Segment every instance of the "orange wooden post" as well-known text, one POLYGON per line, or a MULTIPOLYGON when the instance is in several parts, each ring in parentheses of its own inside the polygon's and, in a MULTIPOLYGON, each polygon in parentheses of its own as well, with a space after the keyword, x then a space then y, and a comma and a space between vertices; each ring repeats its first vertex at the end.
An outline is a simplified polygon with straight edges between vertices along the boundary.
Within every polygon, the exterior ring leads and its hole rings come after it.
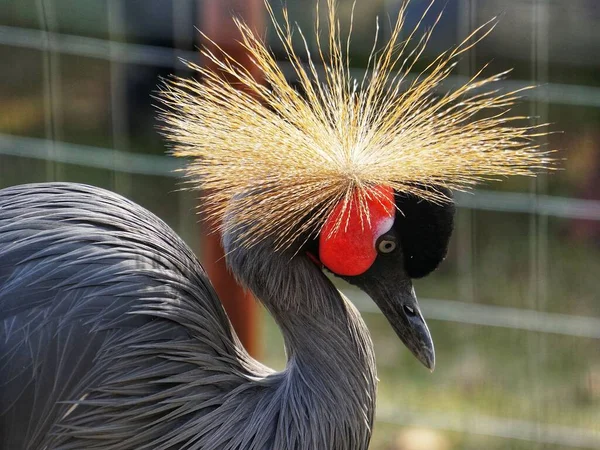
MULTIPOLYGON (((251 295, 243 290, 236 282, 226 267, 219 235, 211 232, 209 224, 203 223, 202 251, 201 258, 211 280, 241 341, 250 354, 256 356, 258 349, 257 329, 258 311, 256 302, 251 295)), ((248 55, 239 43, 240 35, 232 20, 232 16, 241 17, 247 25, 262 33, 264 26, 264 5, 263 0, 204 0, 198 3, 203 6, 200 10, 202 31, 223 50, 245 66, 258 77, 260 76, 252 65, 248 55)))

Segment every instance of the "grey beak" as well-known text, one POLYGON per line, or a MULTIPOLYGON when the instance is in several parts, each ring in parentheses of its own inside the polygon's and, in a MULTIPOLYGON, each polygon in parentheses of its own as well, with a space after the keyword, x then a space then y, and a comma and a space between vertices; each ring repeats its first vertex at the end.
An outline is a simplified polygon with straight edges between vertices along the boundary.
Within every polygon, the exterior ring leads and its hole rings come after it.
POLYGON ((435 369, 435 352, 433 343, 430 332, 420 310, 414 289, 412 283, 408 282, 402 285, 396 292, 388 292, 384 290, 373 294, 372 297, 387 319, 396 333, 405 345, 421 363, 431 371, 435 369))

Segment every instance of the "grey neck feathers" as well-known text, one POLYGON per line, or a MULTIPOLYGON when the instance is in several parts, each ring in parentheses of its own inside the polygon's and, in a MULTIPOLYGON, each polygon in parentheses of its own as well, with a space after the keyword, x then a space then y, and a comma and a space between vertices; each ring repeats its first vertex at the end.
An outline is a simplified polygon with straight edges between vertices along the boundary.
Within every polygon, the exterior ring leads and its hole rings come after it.
POLYGON ((343 297, 317 266, 304 256, 283 252, 274 252, 268 244, 257 245, 248 250, 243 249, 229 250, 227 236, 224 240, 228 265, 244 284, 260 299, 276 320, 284 337, 288 361, 286 369, 273 377, 280 380, 275 395, 281 395, 279 418, 281 432, 287 442, 276 441, 281 449, 303 449, 316 448, 361 450, 368 448, 373 419, 376 385, 375 361, 370 335, 359 313, 350 302, 343 297), (295 430, 299 430, 298 436, 294 436, 295 430))

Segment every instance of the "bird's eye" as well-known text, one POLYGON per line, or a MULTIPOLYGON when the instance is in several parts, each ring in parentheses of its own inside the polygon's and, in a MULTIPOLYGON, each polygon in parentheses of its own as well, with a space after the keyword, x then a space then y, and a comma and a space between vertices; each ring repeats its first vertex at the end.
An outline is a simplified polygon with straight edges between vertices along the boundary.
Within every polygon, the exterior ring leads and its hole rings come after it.
POLYGON ((380 253, 389 253, 393 252, 396 248, 396 241, 391 239, 383 239, 379 241, 378 245, 378 249, 380 253))

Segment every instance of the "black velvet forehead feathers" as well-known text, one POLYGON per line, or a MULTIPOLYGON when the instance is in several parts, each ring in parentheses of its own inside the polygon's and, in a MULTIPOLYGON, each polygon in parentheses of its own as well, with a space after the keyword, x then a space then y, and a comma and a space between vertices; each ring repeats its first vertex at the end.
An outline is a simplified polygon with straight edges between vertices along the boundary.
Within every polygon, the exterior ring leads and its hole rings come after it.
MULTIPOLYGON (((450 237, 453 231, 455 207, 453 202, 440 205, 427 200, 421 199, 409 194, 396 193, 396 204, 399 210, 396 214, 394 227, 399 236, 401 246, 404 256, 404 266, 407 273, 411 278, 420 278, 427 275, 437 268, 446 256, 450 237)), ((438 189, 450 198, 452 198, 451 191, 443 189, 438 189)))

